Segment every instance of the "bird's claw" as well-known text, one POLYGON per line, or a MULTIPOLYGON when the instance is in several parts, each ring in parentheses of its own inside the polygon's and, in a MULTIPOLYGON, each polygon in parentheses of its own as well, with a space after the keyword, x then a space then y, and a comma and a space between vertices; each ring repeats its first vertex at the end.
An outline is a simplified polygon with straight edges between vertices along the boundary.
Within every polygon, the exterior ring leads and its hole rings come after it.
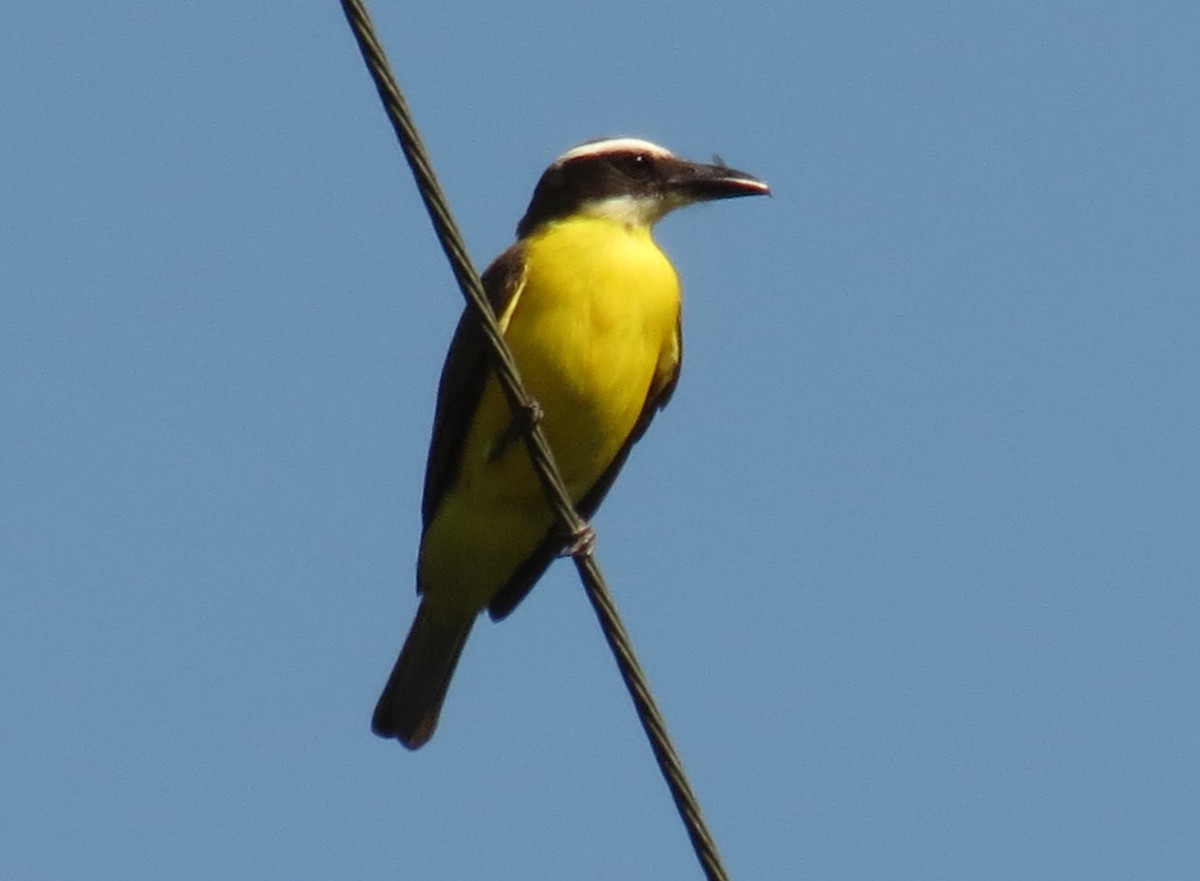
POLYGON ((544 412, 539 402, 535 399, 530 398, 527 403, 519 407, 513 415, 504 431, 494 440, 489 450, 487 460, 489 464, 499 460, 511 444, 519 439, 542 421, 544 417, 544 412))
POLYGON ((571 537, 560 553, 561 557, 581 557, 593 555, 596 543, 596 532, 590 523, 585 522, 571 537))

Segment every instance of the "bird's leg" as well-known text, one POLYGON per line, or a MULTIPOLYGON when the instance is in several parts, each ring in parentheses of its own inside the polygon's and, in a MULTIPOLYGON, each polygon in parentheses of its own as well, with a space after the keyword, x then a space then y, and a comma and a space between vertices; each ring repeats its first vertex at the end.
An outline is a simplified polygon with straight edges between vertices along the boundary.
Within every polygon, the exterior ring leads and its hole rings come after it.
POLYGON ((544 412, 536 399, 529 398, 528 402, 518 407, 506 428, 493 442, 490 448, 487 460, 489 464, 498 460, 506 451, 509 445, 531 430, 533 426, 538 424, 544 419, 544 412))

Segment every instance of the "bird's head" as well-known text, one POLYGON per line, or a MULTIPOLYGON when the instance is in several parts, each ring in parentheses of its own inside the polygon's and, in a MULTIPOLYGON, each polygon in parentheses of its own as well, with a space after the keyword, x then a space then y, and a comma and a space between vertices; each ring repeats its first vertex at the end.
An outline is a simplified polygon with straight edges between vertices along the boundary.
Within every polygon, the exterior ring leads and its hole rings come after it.
POLYGON ((620 137, 590 141, 566 151, 547 168, 538 183, 528 208, 516 231, 522 238, 544 223, 580 215, 603 217, 634 226, 651 226, 671 210, 696 202, 770 193, 769 187, 761 179, 721 164, 705 164, 682 159, 659 145, 638 138, 620 137))

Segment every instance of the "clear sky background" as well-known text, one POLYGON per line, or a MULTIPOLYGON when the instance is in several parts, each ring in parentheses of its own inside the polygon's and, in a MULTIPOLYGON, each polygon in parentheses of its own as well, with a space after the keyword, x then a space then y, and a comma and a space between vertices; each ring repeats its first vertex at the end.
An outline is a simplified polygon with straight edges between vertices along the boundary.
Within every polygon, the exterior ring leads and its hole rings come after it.
MULTIPOLYGON (((595 135, 634 134, 763 175, 776 195, 673 214, 658 233, 684 278, 686 358, 681 384, 597 517, 598 552, 734 879, 1187 879, 1200 878, 1200 59, 1197 3, 547 3, 374 3, 373 12, 474 255, 482 265, 507 245, 539 172, 561 150, 595 135)), ((461 304, 337 3, 15 3, 0 34, 0 880, 700 878, 700 874, 571 565, 559 563, 510 620, 475 628, 435 740, 415 755, 370 735, 369 714, 411 618, 420 490, 437 374, 461 304)))

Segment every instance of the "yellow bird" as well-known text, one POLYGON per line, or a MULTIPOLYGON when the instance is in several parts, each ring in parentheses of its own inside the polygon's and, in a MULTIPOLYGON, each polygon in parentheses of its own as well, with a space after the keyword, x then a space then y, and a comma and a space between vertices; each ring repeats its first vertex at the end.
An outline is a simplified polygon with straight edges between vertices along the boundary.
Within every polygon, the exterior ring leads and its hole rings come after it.
MULTIPOLYGON (((694 202, 770 193, 764 181, 726 166, 689 162, 646 140, 612 137, 583 144, 560 155, 541 176, 513 243, 482 275, 483 285, 529 392, 542 405, 542 426, 577 510, 587 519, 596 511, 631 449, 674 390, 681 364, 680 287, 675 269, 651 237, 652 226, 671 210, 694 202)), ((423 528, 417 571, 417 589, 422 598, 412 628, 375 709, 372 730, 416 750, 432 736, 454 669, 477 615, 486 608, 495 621, 509 615, 570 540, 557 525, 489 361, 482 332, 469 311, 458 324, 440 380, 422 504, 423 528)))

